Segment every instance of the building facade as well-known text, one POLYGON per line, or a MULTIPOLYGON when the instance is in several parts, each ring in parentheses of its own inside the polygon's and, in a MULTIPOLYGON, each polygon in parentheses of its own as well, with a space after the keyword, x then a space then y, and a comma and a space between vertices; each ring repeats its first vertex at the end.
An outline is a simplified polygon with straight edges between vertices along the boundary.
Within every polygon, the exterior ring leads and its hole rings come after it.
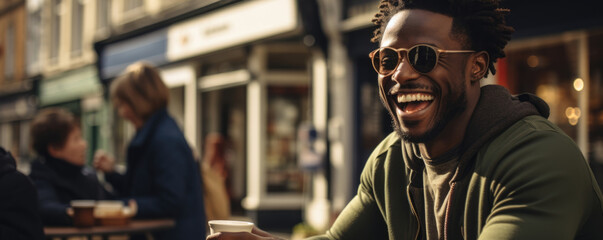
MULTIPOLYGON (((293 225, 303 221, 302 209, 319 196, 321 205, 326 208, 327 188, 322 186, 319 195, 306 195, 314 181, 318 181, 323 186, 327 184, 323 164, 326 150, 327 100, 327 72, 325 47, 318 14, 318 4, 314 1, 278 0, 261 1, 181 1, 177 4, 166 4, 162 1, 132 1, 133 5, 112 3, 113 18, 109 36, 96 42, 95 47, 99 57, 97 65, 101 83, 107 87, 130 64, 137 61, 146 61, 158 67, 164 80, 170 89, 169 112, 180 125, 196 155, 203 156, 206 138, 218 135, 226 140, 228 173, 227 184, 234 214, 250 217, 259 225, 290 230, 293 225), (298 134, 309 134, 313 137, 303 142, 298 140, 298 134), (309 157, 301 157, 300 149, 304 149, 309 157)), ((112 132, 117 157, 123 159, 125 146, 133 133, 131 126, 113 116, 116 126, 112 132)), ((328 219, 328 211, 323 211, 323 219, 328 219)))
POLYGON ((28 54, 26 47, 29 32, 26 24, 28 19, 26 2, 22 0, 11 0, 0 2, 0 117, 0 145, 12 152, 16 159, 19 169, 23 169, 26 164, 21 164, 29 159, 29 151, 28 124, 36 110, 36 99, 35 92, 37 81, 36 73, 30 73, 27 68, 28 54))
POLYGON ((43 1, 30 1, 36 3, 38 8, 31 8, 30 15, 34 18, 39 16, 40 22, 32 24, 32 27, 39 25, 39 59, 29 65, 38 69, 41 75, 37 92, 38 102, 38 108, 59 107, 69 110, 79 119, 83 135, 88 143, 87 160, 90 163, 96 150, 108 146, 108 137, 107 133, 110 128, 110 122, 103 121, 110 112, 103 100, 103 89, 98 80, 98 74, 95 67, 96 57, 93 47, 94 38, 104 33, 109 15, 101 10, 106 1, 100 0, 85 1, 79 0, 45 0, 43 1))
MULTIPOLYGON (((137 61, 146 61, 158 67, 170 93, 168 110, 180 126, 196 155, 203 156, 207 139, 217 135, 226 140, 226 159, 228 167, 228 190, 234 214, 250 217, 261 227, 289 229, 296 223, 304 221, 322 231, 355 194, 366 159, 380 140, 392 131, 391 122, 378 97, 377 75, 372 68, 367 54, 379 45, 370 41, 374 27, 370 21, 377 10, 379 0, 261 0, 251 1, 229 0, 11 0, 0 3, 0 139, 0 144, 23 158, 28 156, 28 122, 38 109, 53 106, 68 108, 80 118, 84 136, 89 143, 88 160, 97 149, 107 150, 123 163, 126 147, 135 130, 115 114, 107 95, 110 84, 128 65, 137 61)), ((506 49, 507 57, 497 63, 498 73, 481 83, 505 85, 512 93, 532 92, 546 100, 551 107, 551 119, 576 141, 591 163, 603 163, 603 103, 600 96, 603 89, 602 56, 603 28, 602 18, 587 4, 575 4, 563 10, 553 2, 544 7, 545 17, 534 16, 541 4, 513 1, 503 1, 503 6, 513 9, 508 22, 518 30, 506 49)))

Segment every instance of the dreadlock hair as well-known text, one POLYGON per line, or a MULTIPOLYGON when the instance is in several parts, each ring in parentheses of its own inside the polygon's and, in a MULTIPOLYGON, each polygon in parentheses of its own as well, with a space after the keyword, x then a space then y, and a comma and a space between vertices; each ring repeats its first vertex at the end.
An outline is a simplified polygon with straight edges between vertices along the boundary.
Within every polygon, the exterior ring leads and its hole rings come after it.
MULTIPOLYGON (((511 38, 514 29, 506 24, 504 17, 511 11, 508 9, 499 8, 499 0, 381 0, 378 12, 371 21, 379 27, 374 32, 374 37, 370 40, 373 42, 380 42, 386 26, 393 16, 401 10, 410 9, 420 9, 442 14, 453 18, 452 28, 451 33, 453 38, 460 41, 463 47, 477 51, 486 51, 489 55, 489 72, 495 75, 496 71, 494 64, 499 58, 505 57, 504 48, 507 43, 511 38)), ((484 77, 488 75, 487 71, 484 77)))

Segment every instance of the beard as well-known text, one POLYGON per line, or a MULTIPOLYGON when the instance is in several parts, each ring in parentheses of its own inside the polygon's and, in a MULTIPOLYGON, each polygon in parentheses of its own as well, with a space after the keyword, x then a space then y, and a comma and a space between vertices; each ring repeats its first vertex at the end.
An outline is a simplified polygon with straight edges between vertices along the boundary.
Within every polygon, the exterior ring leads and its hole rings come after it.
POLYGON ((448 98, 439 102, 444 102, 451 103, 444 106, 444 111, 436 115, 434 121, 435 124, 424 133, 420 135, 412 135, 407 131, 403 131, 400 125, 396 120, 397 119, 396 114, 389 110, 392 121, 393 128, 399 137, 408 142, 415 143, 424 143, 428 142, 432 140, 439 135, 452 119, 459 115, 466 110, 467 106, 467 100, 466 89, 465 85, 462 85, 461 94, 455 99, 448 98))

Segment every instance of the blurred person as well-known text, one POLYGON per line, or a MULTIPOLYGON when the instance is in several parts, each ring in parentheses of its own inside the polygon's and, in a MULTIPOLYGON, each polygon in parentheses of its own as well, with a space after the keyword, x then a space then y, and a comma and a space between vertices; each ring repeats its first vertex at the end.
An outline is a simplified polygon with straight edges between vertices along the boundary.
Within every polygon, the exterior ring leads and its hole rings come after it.
POLYGON ((45 225, 72 225, 73 221, 68 212, 71 200, 100 200, 109 199, 113 197, 98 180, 95 170, 85 166, 85 158, 87 143, 83 138, 79 125, 72 113, 64 109, 58 108, 48 108, 40 111, 32 120, 31 129, 32 148, 37 154, 37 159, 32 162, 30 176, 37 188, 39 199, 39 206, 42 219, 45 225))
POLYGON ((183 134, 174 120, 168 113, 166 108, 169 97, 169 91, 155 68, 145 63, 135 63, 127 67, 126 72, 111 83, 110 90, 110 96, 117 114, 134 125, 136 132, 127 149, 127 168, 124 176, 114 171, 115 159, 103 153, 96 154, 94 162, 96 168, 106 173, 105 177, 123 196, 135 202, 138 210, 135 217, 144 219, 155 218, 173 218, 176 222, 175 228, 153 234, 155 240, 170 239, 176 240, 183 239, 201 239, 205 236, 206 222, 199 169, 194 160, 193 154, 183 134))
POLYGON ((30 179, 17 170, 15 160, 10 153, 5 150, 4 148, 0 147, 0 192, 2 197, 0 197, 0 239, 21 240, 44 240, 43 225, 38 210, 37 192, 30 179))
POLYGON ((228 188, 228 176, 229 172, 228 167, 228 163, 226 157, 226 149, 227 142, 224 136, 218 133, 212 133, 205 136, 203 158, 201 162, 201 166, 204 192, 204 201, 207 220, 220 220, 229 219, 231 214, 230 201, 230 192, 228 188))
MULTIPOLYGON (((531 94, 511 95, 504 87, 493 85, 480 86, 480 80, 490 72, 494 75, 496 59, 506 56, 503 50, 513 31, 503 20, 509 9, 500 9, 498 0, 382 0, 373 22, 378 26, 373 39, 381 46, 370 54, 378 79, 380 98, 392 118, 396 130, 380 143, 369 158, 362 173, 357 193, 340 214, 326 234, 316 239, 603 239, 603 213, 602 196, 587 163, 576 144, 556 126, 547 120, 549 109, 544 101, 531 94)), ((211 235, 207 239, 275 239, 271 235, 256 228, 252 233, 223 233, 211 235)))
POLYGON ((228 177, 229 173, 226 149, 227 151, 227 141, 223 135, 219 133, 210 133, 205 137, 204 146, 204 152, 203 161, 207 162, 210 166, 225 182, 228 177))

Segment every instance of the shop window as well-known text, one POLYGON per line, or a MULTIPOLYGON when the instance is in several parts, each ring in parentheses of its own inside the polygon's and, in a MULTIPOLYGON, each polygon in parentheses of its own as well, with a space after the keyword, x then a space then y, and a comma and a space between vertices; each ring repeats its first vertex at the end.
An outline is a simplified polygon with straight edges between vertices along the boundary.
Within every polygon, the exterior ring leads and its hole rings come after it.
POLYGON ((309 91, 307 86, 269 86, 268 91, 267 146, 266 156, 267 180, 267 192, 272 193, 302 193, 304 185, 304 176, 298 164, 297 153, 297 131, 302 122, 309 121, 309 100, 308 95, 309 91))
POLYGON ((145 0, 121 0, 123 1, 112 2, 117 4, 118 12, 116 17, 121 24, 126 24, 140 19, 144 17, 147 13, 145 13, 145 0))
POLYGON ((109 27, 110 15, 110 5, 111 1, 107 0, 97 0, 96 5, 97 3, 96 9, 97 13, 96 20, 96 26, 97 30, 102 31, 108 28, 109 27))
POLYGON ((247 179, 247 149, 247 121, 246 117, 247 111, 247 100, 246 86, 237 86, 211 91, 206 91, 201 93, 201 144, 200 154, 204 161, 209 161, 213 169, 219 172, 221 176, 225 178, 225 183, 231 204, 231 210, 234 215, 243 215, 244 211, 241 202, 246 195, 247 179), (215 157, 208 159, 210 155, 215 157))
POLYGON ((4 73, 5 81, 12 81, 14 76, 15 71, 15 64, 14 66, 15 58, 15 29, 13 21, 9 21, 6 30, 5 28, 4 50, 4 73))
POLYGON ((81 56, 82 52, 83 30, 83 25, 84 19, 83 15, 84 7, 83 0, 72 0, 72 18, 71 25, 72 23, 71 36, 71 57, 77 57, 81 56))
POLYGON ((514 94, 525 92, 533 93, 547 102, 550 108, 550 113, 549 120, 561 128, 567 134, 575 140, 577 136, 577 124, 581 109, 579 109, 578 102, 578 92, 573 88, 573 83, 577 76, 577 41, 564 41, 560 38, 558 42, 547 44, 540 44, 536 41, 531 46, 509 50, 507 53, 509 84, 510 91, 514 94))
POLYGON ((41 42, 40 40, 41 28, 42 24, 41 17, 42 17, 40 3, 36 3, 28 0, 27 5, 28 10, 27 27, 27 49, 26 47, 27 55, 27 68, 30 75, 33 75, 39 71, 39 60, 40 46, 41 42))
POLYGON ((126 13, 131 11, 136 10, 142 7, 143 5, 143 0, 124 0, 123 3, 123 8, 126 13))
POLYGON ((60 42, 61 23, 62 9, 62 0, 51 0, 51 5, 50 12, 51 10, 50 35, 50 40, 49 57, 51 64, 57 64, 58 62, 60 42))

